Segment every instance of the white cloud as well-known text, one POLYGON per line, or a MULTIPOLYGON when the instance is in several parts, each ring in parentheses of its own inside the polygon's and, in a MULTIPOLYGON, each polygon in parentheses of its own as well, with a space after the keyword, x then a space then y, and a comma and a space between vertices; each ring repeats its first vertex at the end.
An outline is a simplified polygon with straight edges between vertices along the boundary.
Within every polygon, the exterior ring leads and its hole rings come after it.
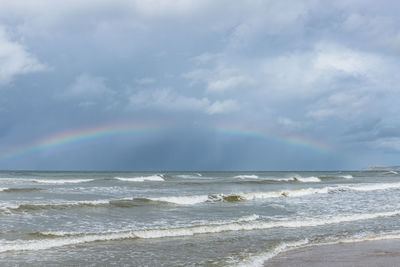
POLYGON ((350 36, 352 41, 362 39, 362 45, 366 47, 383 48, 389 51, 393 51, 397 53, 400 51, 400 31, 398 25, 396 16, 380 15, 375 13, 369 14, 365 14, 365 12, 355 11, 347 15, 341 26, 342 30, 350 36))
POLYGON ((277 119, 277 123, 285 128, 292 129, 297 129, 301 127, 301 123, 298 122, 286 117, 278 117, 277 119))
POLYGON ((236 110, 238 106, 237 102, 235 100, 229 99, 228 100, 220 101, 216 101, 210 105, 206 108, 206 112, 209 114, 220 114, 229 113, 236 110))
POLYGON ((207 1, 197 0, 166 0, 162 1, 154 0, 143 1, 137 0, 139 1, 133 1, 133 5, 138 12, 143 15, 149 17, 162 17, 174 15, 186 16, 196 11, 197 10, 201 9, 209 4, 207 1))
POLYGON ((149 91, 140 91, 130 96, 130 106, 133 108, 148 108, 163 109, 179 111, 190 110, 201 110, 205 107, 209 105, 209 100, 205 98, 199 99, 192 97, 188 97, 177 94, 170 89, 165 88, 149 91))
MULTIPOLYGON (((8 18, 9 14, 17 14, 17 21, 21 24, 19 28, 27 35, 46 34, 51 34, 72 29, 75 34, 82 31, 91 33, 104 27, 106 28, 113 25, 120 28, 147 29, 160 23, 163 25, 169 22, 195 20, 199 23, 203 23, 204 16, 214 7, 221 9, 226 8, 225 3, 216 3, 215 1, 191 0, 167 0, 161 1, 149 0, 145 1, 139 0, 132 0, 128 1, 120 0, 111 1, 105 0, 87 0, 83 1, 75 0, 65 1, 39 0, 33 2, 21 0, 0 0, 0 17, 8 18)), ((221 19, 216 15, 212 20, 214 22, 221 19)))
POLYGON ((137 79, 136 82, 137 84, 142 85, 147 85, 155 83, 157 81, 153 78, 147 77, 143 77, 145 78, 137 79))
POLYGON ((314 68, 312 63, 313 53, 308 51, 304 52, 301 52, 296 52, 275 57, 262 59, 259 63, 260 66, 255 70, 258 74, 257 76, 263 85, 263 89, 271 96, 282 94, 286 97, 296 97, 300 95, 303 97, 309 97, 310 92, 314 92, 325 88, 316 87, 316 83, 319 79, 320 75, 314 68))
POLYGON ((240 86, 244 86, 248 84, 251 84, 251 79, 248 78, 244 76, 230 76, 218 79, 214 79, 208 82, 208 84, 206 90, 209 93, 219 93, 234 89, 240 86))
POLYGON ((249 86, 254 85, 254 80, 246 74, 246 72, 237 68, 232 68, 224 67, 223 64, 215 67, 213 66, 208 69, 202 68, 193 70, 182 75, 189 81, 189 85, 192 86, 198 84, 205 86, 205 93, 223 93, 239 88, 245 89, 249 86))
POLYGON ((13 80, 17 75, 43 71, 46 69, 45 65, 39 62, 33 55, 29 53, 26 47, 19 43, 11 40, 7 33, 5 29, 0 25, 0 84, 6 84, 13 80))
POLYGON ((341 72, 344 74, 353 75, 358 75, 371 76, 373 72, 378 71, 382 64, 380 58, 372 54, 355 51, 339 45, 330 43, 319 43, 316 48, 316 53, 314 62, 316 69, 319 69, 323 71, 332 72, 336 71, 341 72))
POLYGON ((318 119, 326 119, 330 117, 337 117, 342 119, 351 120, 363 114, 372 104, 373 96, 368 95, 360 92, 337 92, 339 93, 334 93, 329 96, 318 101, 315 105, 311 105, 307 114, 310 117, 318 119))
POLYGON ((129 98, 129 106, 133 109, 141 109, 145 108, 175 111, 190 111, 203 112, 211 115, 216 114, 229 113, 236 110, 236 101, 232 100, 217 101, 213 102, 204 97, 202 98, 191 97, 180 95, 168 88, 161 89, 140 91, 131 95, 129 98))
POLYGON ((229 48, 240 48, 257 42, 266 36, 275 36, 289 34, 293 34, 303 31, 304 25, 308 18, 307 14, 314 5, 316 3, 312 1, 265 1, 253 2, 246 7, 242 6, 243 19, 238 23, 230 37, 229 42, 229 48))
MULTIPOLYGON (((87 74, 82 74, 77 76, 75 80, 65 91, 61 92, 58 96, 65 99, 79 99, 83 101, 81 104, 82 106, 85 103, 90 103, 91 106, 95 100, 106 99, 113 96, 115 93, 112 89, 108 88, 105 83, 105 79, 102 77, 94 76, 87 74)), ((89 106, 87 104, 84 105, 89 106)))
POLYGON ((182 76, 186 79, 189 80, 189 85, 192 86, 199 83, 205 83, 210 76, 211 74, 211 70, 205 69, 195 69, 191 71, 183 74, 182 76))
POLYGON ((391 137, 389 138, 382 138, 371 142, 374 148, 383 149, 387 150, 400 152, 400 138, 398 137, 391 137))
POLYGON ((209 53, 207 52, 200 55, 194 57, 191 59, 198 64, 206 64, 214 61, 220 57, 221 55, 222 54, 214 53, 209 53))

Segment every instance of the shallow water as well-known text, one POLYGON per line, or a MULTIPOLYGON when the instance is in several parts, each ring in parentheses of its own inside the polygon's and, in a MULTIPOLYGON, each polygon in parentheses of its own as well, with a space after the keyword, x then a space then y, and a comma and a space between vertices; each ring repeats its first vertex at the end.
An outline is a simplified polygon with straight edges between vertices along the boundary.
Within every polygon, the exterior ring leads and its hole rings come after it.
POLYGON ((282 251, 296 247, 342 241, 353 241, 386 238, 400 238, 400 175, 395 172, 181 172, 168 173, 108 172, 0 172, 0 265, 42 265, 46 264, 75 265, 110 265, 189 266, 214 265, 218 266, 245 265, 259 265, 282 251))

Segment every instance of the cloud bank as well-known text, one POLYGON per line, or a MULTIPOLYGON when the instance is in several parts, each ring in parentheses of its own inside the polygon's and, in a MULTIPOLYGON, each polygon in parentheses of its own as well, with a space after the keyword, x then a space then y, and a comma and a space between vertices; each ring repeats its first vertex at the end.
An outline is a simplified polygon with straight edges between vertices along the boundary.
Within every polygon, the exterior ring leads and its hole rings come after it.
POLYGON ((137 137, 122 137, 46 151, 1 163, 0 168, 35 169, 256 169, 262 170, 285 169, 357 169, 372 164, 399 165, 399 84, 400 22, 396 11, 399 4, 395 1, 335 1, 331 3, 315 0, 285 1, 83 1, 57 2, 46 0, 32 2, 2 0, 0 14, 0 150, 8 151, 22 144, 33 143, 55 133, 121 121, 138 122, 148 121, 168 123, 169 127, 154 134, 137 137), (267 136, 278 136, 285 140, 294 136, 330 147, 329 153, 321 155, 314 151, 255 137, 221 135, 219 130, 227 125, 238 132, 251 129, 267 136))

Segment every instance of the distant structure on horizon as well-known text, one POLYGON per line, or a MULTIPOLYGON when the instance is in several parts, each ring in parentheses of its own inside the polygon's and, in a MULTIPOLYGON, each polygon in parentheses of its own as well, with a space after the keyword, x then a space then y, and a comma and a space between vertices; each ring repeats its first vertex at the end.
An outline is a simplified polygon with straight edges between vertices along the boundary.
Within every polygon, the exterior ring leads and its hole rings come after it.
POLYGON ((369 166, 365 168, 364 169, 364 170, 369 171, 400 171, 400 166, 382 166, 372 165, 374 166, 369 166))

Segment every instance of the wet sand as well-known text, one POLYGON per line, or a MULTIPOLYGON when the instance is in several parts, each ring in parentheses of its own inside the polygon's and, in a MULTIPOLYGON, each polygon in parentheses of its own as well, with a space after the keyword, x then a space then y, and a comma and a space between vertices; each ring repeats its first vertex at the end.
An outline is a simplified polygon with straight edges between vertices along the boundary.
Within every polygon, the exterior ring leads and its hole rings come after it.
POLYGON ((378 266, 400 266, 400 240, 382 240, 380 241, 369 241, 354 243, 349 243, 330 245, 318 246, 303 248, 283 253, 265 262, 263 266, 294 266, 298 267, 307 266, 326 266, 331 267, 342 266, 357 266, 361 267, 378 266))

